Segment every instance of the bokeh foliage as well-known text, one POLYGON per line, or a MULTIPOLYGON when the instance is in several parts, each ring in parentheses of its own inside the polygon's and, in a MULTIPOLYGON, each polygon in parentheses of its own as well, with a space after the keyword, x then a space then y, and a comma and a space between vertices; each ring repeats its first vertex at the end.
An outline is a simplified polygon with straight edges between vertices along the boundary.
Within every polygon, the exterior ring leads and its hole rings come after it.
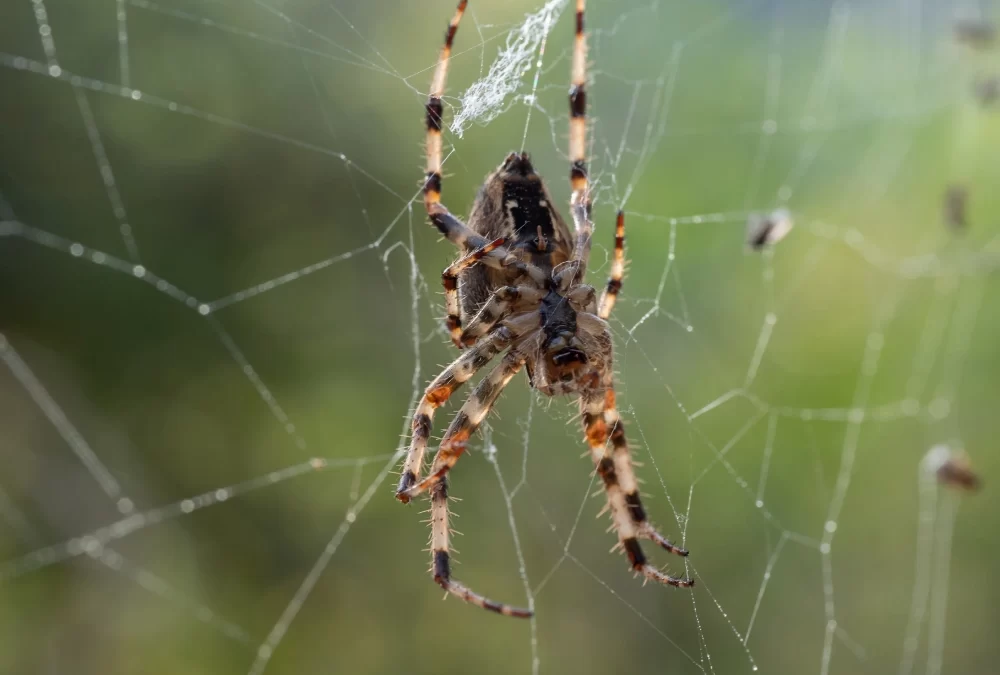
MULTIPOLYGON (((690 594, 633 582, 597 514, 591 479, 572 405, 531 398, 522 379, 508 389, 490 426, 497 468, 476 448, 454 473, 461 579, 494 597, 520 603, 525 599, 497 466, 509 491, 517 487, 512 512, 533 588, 559 563, 536 598, 540 672, 700 672, 749 672, 749 660, 731 626, 745 632, 772 553, 781 546, 747 646, 762 671, 780 673, 819 672, 827 623, 819 542, 852 434, 846 411, 859 401, 866 412, 831 555, 837 623, 831 673, 894 672, 899 664, 916 560, 918 462, 934 442, 963 443, 986 478, 987 491, 962 501, 952 545, 944 663, 948 672, 987 673, 997 661, 996 498, 997 285, 988 254, 1000 220, 1000 114, 980 110, 968 96, 968 81, 992 62, 950 44, 946 8, 928 9, 918 41, 879 6, 855 6, 831 58, 831 7, 788 2, 740 4, 590 3, 597 236, 591 282, 601 284, 613 213, 627 192, 629 273, 615 324, 623 407, 655 520, 676 537, 681 513, 700 586, 690 594), (773 208, 785 184, 799 225, 770 258, 746 253, 740 217, 670 225, 671 217, 773 208), (940 222, 943 189, 956 181, 970 189, 969 230, 957 237, 940 222), (778 318, 753 384, 709 413, 688 416, 744 383, 768 311, 778 318), (865 352, 880 335, 883 345, 871 379, 863 374, 865 352), (923 254, 928 274, 911 279, 901 262, 923 254), (770 109, 765 96, 776 53, 781 83, 770 109), (658 80, 670 83, 670 107, 651 107, 658 80), (760 166, 763 122, 779 121, 760 166), (644 136, 662 115, 667 124, 654 149, 644 136), (761 509, 755 503, 764 461, 770 466, 761 509), (912 392, 918 393, 915 415, 900 413, 912 392), (865 647, 860 660, 846 640, 865 647)), ((413 395, 453 354, 439 329, 438 275, 454 253, 424 221, 419 200, 422 100, 451 3, 126 2, 130 81, 140 96, 122 95, 116 3, 45 2, 63 70, 107 85, 92 87, 11 67, 15 56, 45 63, 31 2, 18 0, 0 8, 0 125, 0 191, 19 221, 127 260, 76 97, 91 107, 145 267, 206 302, 323 260, 354 252, 324 269, 204 317, 138 280, 19 237, 0 238, 0 329, 141 509, 174 502, 308 460, 379 457, 396 450, 413 395), (296 427, 287 434, 226 348, 214 322, 230 335, 296 427)), ((115 542, 114 551, 172 584, 162 596, 85 556, 0 584, 0 672, 243 673, 311 566, 385 460, 286 480, 115 542), (228 638, 199 619, 184 602, 203 604, 246 629, 246 642, 228 638)), ((530 673, 531 628, 441 598, 428 577, 421 509, 394 503, 391 474, 360 513, 274 655, 267 672, 530 673)), ((0 367, 0 486, 31 528, 0 525, 0 559, 10 559, 114 521, 119 514, 11 374, 0 367)), ((525 143, 560 203, 566 203, 565 102, 571 17, 567 13, 552 33, 525 143)), ((444 194, 454 212, 466 212, 481 177, 524 137, 526 106, 517 102, 499 119, 453 140, 444 194)), ((538 3, 476 3, 458 37, 449 90, 455 95, 489 66, 506 30, 538 3)))

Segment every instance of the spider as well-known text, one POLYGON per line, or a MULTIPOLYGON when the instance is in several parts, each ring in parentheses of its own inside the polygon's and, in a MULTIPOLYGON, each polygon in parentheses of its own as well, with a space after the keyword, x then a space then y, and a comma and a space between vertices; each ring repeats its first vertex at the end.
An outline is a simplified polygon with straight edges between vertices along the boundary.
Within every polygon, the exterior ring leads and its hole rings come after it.
POLYGON ((451 577, 449 551, 448 473, 465 451, 467 444, 512 378, 525 367, 530 386, 546 395, 575 394, 579 402, 589 453, 606 490, 607 504, 618 538, 617 549, 624 550, 634 571, 651 580, 679 587, 694 586, 694 580, 669 576, 648 563, 638 539, 649 539, 673 554, 688 556, 688 551, 672 544, 651 525, 643 508, 622 421, 615 405, 612 341, 607 322, 621 287, 624 270, 624 214, 618 213, 609 281, 598 303, 595 289, 583 283, 591 246, 591 205, 585 155, 586 119, 586 48, 583 28, 585 0, 577 0, 575 41, 571 69, 569 145, 572 219, 575 227, 575 241, 526 153, 511 153, 486 179, 475 200, 467 226, 441 203, 442 98, 453 41, 468 0, 461 0, 446 32, 426 104, 426 173, 423 190, 424 204, 432 225, 461 250, 460 258, 443 272, 448 332, 458 349, 468 348, 429 384, 414 413, 410 444, 395 497, 405 504, 421 493, 430 491, 432 571, 434 581, 451 594, 480 607, 506 616, 531 617, 532 611, 492 601, 451 577), (428 476, 420 477, 434 413, 462 385, 502 352, 504 357, 475 387, 445 432, 428 476))

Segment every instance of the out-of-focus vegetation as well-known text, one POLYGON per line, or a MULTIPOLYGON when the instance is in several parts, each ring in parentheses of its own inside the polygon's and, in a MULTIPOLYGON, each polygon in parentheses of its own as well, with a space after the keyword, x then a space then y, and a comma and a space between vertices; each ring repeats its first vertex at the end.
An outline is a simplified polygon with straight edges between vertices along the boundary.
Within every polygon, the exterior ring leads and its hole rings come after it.
MULTIPOLYGON (((267 664, 267 673, 530 673, 534 640, 541 672, 748 673, 752 667, 739 637, 755 617, 746 647, 764 673, 819 673, 833 601, 832 673, 888 673, 899 668, 917 561, 918 464, 932 443, 963 443, 985 480, 985 489, 961 501, 951 545, 934 557, 950 555, 943 659, 946 673, 991 673, 997 661, 997 430, 998 255, 1000 114, 978 108, 970 87, 997 59, 951 43, 950 7, 827 3, 590 3, 596 238, 590 282, 602 285, 614 211, 627 195, 629 271, 614 323, 623 409, 654 519, 674 539, 683 531, 699 586, 691 591, 644 586, 631 578, 602 521, 572 404, 531 398, 523 378, 512 383, 491 421, 496 467, 476 448, 453 473, 460 580, 497 599, 526 603, 511 517, 538 615, 535 627, 447 600, 429 579, 422 506, 402 507, 391 498, 395 475, 376 481, 400 441, 413 396, 454 354, 439 326, 442 310, 437 277, 454 253, 425 222, 419 201, 423 98, 452 2, 378 4, 183 0, 44 3, 63 77, 49 77, 33 2, 15 0, 0 8, 0 189, 9 212, 0 216, 89 247, 78 260, 60 241, 8 227, 0 242, 0 330, 141 512, 318 458, 371 460, 289 478, 136 532, 94 552, 0 582, 0 671, 7 673, 242 673, 250 669, 261 645, 359 497, 365 502, 267 664), (92 261, 91 248, 132 263, 87 134, 92 115, 144 268, 206 303, 325 260, 331 264, 203 316, 150 284, 92 261), (798 225, 770 256, 743 247, 745 212, 778 207, 780 187, 798 225), (955 183, 968 189, 967 228, 957 235, 943 225, 943 194, 955 183), (126 13, 128 89, 124 91, 117 10, 126 13), (777 319, 757 366, 754 358, 769 312, 777 319), (825 522, 837 497, 844 498, 835 523, 825 522), (227 636, 219 616, 246 631, 227 636), (828 555, 820 544, 836 528, 828 555)), ((121 515, 9 368, 0 367, 0 559, 8 561, 113 522, 121 515)), ((572 17, 566 12, 552 31, 524 144, 560 203, 567 203, 566 94, 572 17)), ((450 140, 444 201, 457 213, 466 213, 480 179, 523 138, 528 107, 518 101, 496 121, 450 140)), ((473 3, 456 41, 448 92, 456 95, 488 69, 506 32, 538 3, 473 3)), ((647 546, 648 554, 681 574, 681 562, 647 546)), ((916 672, 929 666, 924 630, 916 672)), ((455 407, 434 421, 443 430, 455 407)))

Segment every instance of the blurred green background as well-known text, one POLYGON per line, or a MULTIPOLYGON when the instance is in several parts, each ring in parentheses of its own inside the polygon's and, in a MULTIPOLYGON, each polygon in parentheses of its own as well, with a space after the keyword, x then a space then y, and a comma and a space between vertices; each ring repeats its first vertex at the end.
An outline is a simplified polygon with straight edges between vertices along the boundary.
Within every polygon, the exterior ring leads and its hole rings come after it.
MULTIPOLYGON (((535 397, 517 378, 489 421, 495 464, 478 444, 453 473, 460 579, 493 598, 536 607, 535 623, 502 619, 442 596, 429 580, 423 507, 395 503, 393 463, 415 394, 455 355, 440 327, 439 273, 455 253, 425 221, 417 196, 422 168, 422 104, 452 0, 415 3, 175 0, 89 3, 16 0, 0 6, 0 330, 6 342, 0 380, 0 672, 11 673, 287 673, 541 673, 662 672, 889 673, 905 668, 904 641, 919 564, 935 578, 913 672, 990 673, 1000 659, 997 561, 997 336, 1000 110, 983 110, 969 94, 974 79, 998 72, 997 54, 966 49, 950 36, 957 4, 912 2, 590 3, 592 154, 597 229, 590 282, 603 284, 614 210, 627 210, 629 274, 614 320, 621 401, 654 521, 690 548, 694 591, 644 586, 632 578, 605 528, 572 403, 535 397), (129 534, 70 560, 23 570, 24 556, 116 522, 123 515, 61 437, 57 425, 87 442, 138 512, 171 504, 164 522, 129 520, 129 534), (979 495, 920 499, 919 463, 936 442, 965 447, 986 482, 979 495), (747 212, 790 207, 798 226, 771 254, 748 254, 743 245, 747 212), (942 195, 954 183, 968 189, 968 231, 956 235, 942 224, 942 195), (272 631, 315 564, 328 558, 290 623, 272 631), (940 528, 919 547, 917 523, 937 510, 940 528), (328 461, 326 470, 267 476, 317 457, 328 461), (26 367, 64 414, 61 421, 38 390, 26 390, 26 367), (222 300, 208 318, 187 305, 175 286, 200 303, 222 300), (56 53, 45 54, 39 23, 50 29, 56 53), (283 280, 248 297, 232 295, 270 280, 283 280), (125 211, 116 215, 107 185, 112 182, 125 211)), ((445 203, 466 214, 481 178, 523 139, 559 203, 567 203, 566 106, 572 15, 565 12, 550 32, 533 106, 512 97, 500 118, 449 137, 445 203)), ((457 38, 448 90, 454 97, 487 71, 507 37, 539 3, 473 3, 457 38)), ((679 575, 681 562, 646 548, 679 575)), ((518 95, 531 92, 532 68, 518 95)))

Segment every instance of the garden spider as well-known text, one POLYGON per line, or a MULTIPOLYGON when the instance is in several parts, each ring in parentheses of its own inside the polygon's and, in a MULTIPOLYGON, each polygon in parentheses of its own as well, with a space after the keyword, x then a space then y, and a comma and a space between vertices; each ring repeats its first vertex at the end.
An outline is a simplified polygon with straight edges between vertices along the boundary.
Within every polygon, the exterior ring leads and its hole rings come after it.
POLYGON ((576 232, 575 242, 526 153, 511 153, 481 187, 466 226, 441 203, 442 98, 453 39, 468 1, 461 0, 449 25, 426 103, 427 169, 423 190, 425 207, 431 221, 446 238, 461 249, 463 255, 443 272, 448 331, 457 348, 469 348, 431 382, 414 412, 410 445, 395 497, 405 503, 425 491, 431 492, 432 564, 433 580, 448 592, 482 608, 508 616, 530 617, 534 612, 489 600, 450 577, 447 475, 507 384, 522 367, 526 367, 530 385, 546 395, 577 394, 586 437, 597 472, 603 481, 614 529, 634 571, 649 579, 674 586, 693 587, 693 580, 670 577, 648 563, 637 539, 645 537, 678 556, 689 554, 663 537, 647 519, 641 500, 623 425, 615 406, 612 341, 606 322, 621 287, 624 268, 624 215, 618 212, 610 279, 598 304, 594 288, 583 283, 591 245, 591 204, 584 151, 586 131, 584 0, 577 0, 570 108, 571 213, 576 232), (502 360, 474 389, 447 429, 427 477, 420 478, 433 415, 463 383, 505 350, 502 360))

